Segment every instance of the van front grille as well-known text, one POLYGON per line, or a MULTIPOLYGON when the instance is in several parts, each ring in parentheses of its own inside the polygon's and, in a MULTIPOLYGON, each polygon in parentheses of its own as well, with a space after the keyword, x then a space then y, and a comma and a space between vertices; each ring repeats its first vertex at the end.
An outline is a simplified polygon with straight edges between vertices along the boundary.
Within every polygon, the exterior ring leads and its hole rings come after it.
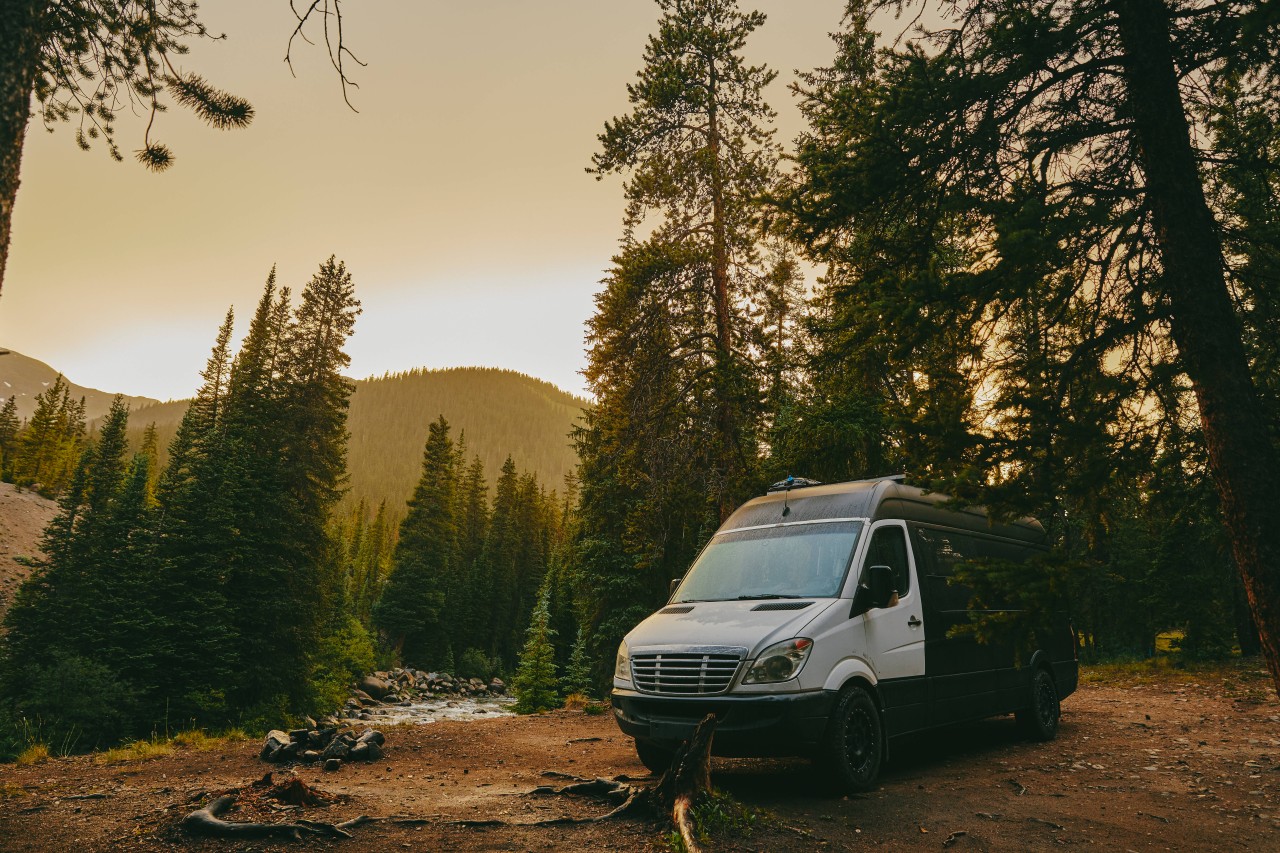
POLYGON ((715 694, 725 692, 729 687, 742 658, 741 654, 672 652, 633 654, 631 661, 633 680, 639 692, 655 694, 686 695, 715 694))

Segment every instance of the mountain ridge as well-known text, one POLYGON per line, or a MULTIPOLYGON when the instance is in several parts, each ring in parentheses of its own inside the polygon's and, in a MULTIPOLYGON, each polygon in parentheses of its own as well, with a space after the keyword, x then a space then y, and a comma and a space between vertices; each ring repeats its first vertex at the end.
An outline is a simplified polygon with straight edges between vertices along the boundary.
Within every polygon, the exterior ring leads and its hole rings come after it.
MULTIPOLYGON (((28 419, 34 411, 36 396, 50 386, 59 374, 57 370, 44 362, 13 350, 6 350, 0 357, 0 401, 16 395, 17 414, 20 419, 28 419)), ((86 420, 92 421, 105 415, 116 395, 99 389, 78 385, 62 374, 69 385, 72 399, 84 397, 86 406, 86 420)), ((124 395, 126 402, 133 408, 161 404, 159 400, 143 396, 124 395)))
MULTIPOLYGON (((466 440, 466 463, 478 455, 484 464, 486 485, 492 487, 508 454, 520 472, 533 472, 544 487, 560 490, 565 475, 575 470, 578 461, 569 436, 588 401, 544 380, 505 368, 478 367, 418 368, 353 381, 355 387, 348 415, 348 503, 363 500, 375 506, 384 499, 397 512, 411 494, 420 472, 421 455, 429 424, 442 414, 450 423, 453 441, 466 440)), ((135 444, 148 424, 155 423, 164 461, 165 452, 190 401, 180 400, 144 405, 130 412, 130 432, 135 444)))

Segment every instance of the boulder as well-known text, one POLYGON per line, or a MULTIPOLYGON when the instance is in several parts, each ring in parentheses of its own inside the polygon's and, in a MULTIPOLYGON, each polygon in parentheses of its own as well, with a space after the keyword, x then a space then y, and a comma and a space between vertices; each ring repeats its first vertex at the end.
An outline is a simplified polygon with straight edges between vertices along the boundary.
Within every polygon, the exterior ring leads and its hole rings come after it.
POLYGON ((341 769, 342 761, 337 758, 332 758, 325 761, 323 767, 323 772, 334 772, 341 769))
POLYGON ((369 729, 365 729, 357 739, 356 743, 373 743, 380 746, 385 744, 385 737, 380 731, 369 729))
POLYGON ((386 679, 386 673, 379 673, 375 676, 367 676, 361 679, 358 685, 359 690, 374 698, 381 699, 391 692, 392 688, 386 679))
POLYGON ((324 750, 321 754, 321 757, 327 760, 334 759, 343 759, 349 754, 351 748, 347 741, 341 738, 335 738, 324 750))
POLYGON ((266 737, 260 755, 261 760, 273 761, 278 759, 274 758, 280 750, 291 742, 289 734, 278 730, 271 730, 266 737))
POLYGON ((498 694, 502 694, 506 692, 505 683, 500 678, 494 677, 489 683, 488 688, 491 693, 498 694))

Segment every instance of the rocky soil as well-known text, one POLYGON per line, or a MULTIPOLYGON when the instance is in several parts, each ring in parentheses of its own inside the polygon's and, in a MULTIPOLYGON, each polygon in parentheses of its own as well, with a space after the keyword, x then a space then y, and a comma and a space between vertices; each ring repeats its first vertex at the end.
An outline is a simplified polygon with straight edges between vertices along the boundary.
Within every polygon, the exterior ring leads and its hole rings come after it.
MULTIPOLYGON (((1101 850, 1280 850, 1280 707, 1258 662, 1232 668, 1154 679, 1115 673, 1085 685, 1065 703, 1059 739, 1043 745, 1021 741, 1010 718, 983 721, 896 743, 879 790, 855 799, 834 795, 804 760, 715 760, 712 783, 763 814, 750 837, 722 837, 713 849, 771 851, 854 850, 1023 850, 1082 844, 1101 850)), ((340 823, 362 814, 392 819, 358 826, 347 840, 227 842, 189 838, 178 826, 185 815, 230 788, 245 788, 271 769, 278 779, 290 772, 259 760, 260 741, 228 743, 206 752, 187 748, 157 759, 103 765, 88 755, 23 767, 0 765, 0 849, 11 851, 189 850, 193 851, 330 849, 357 852, 398 850, 662 850, 663 824, 639 821, 546 827, 520 826, 537 819, 603 814, 609 806, 587 798, 555 797, 533 791, 575 777, 643 777, 645 771, 609 716, 559 711, 548 714, 388 727, 382 758, 326 773, 317 765, 295 769, 300 779, 336 800, 324 808, 244 799, 225 819, 340 823)))
POLYGON ((32 561, 41 556, 39 545, 44 530, 57 512, 57 504, 30 491, 19 491, 12 484, 0 483, 0 619, 7 610, 18 587, 30 574, 32 561))

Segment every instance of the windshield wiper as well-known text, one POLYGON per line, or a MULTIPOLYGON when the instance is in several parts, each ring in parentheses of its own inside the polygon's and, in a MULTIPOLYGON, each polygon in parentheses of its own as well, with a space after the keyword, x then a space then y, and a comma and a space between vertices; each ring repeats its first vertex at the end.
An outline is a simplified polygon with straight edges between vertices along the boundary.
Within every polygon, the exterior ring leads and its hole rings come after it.
POLYGON ((769 594, 740 595, 735 600, 755 600, 778 599, 794 599, 802 597, 798 595, 770 593, 769 594))

